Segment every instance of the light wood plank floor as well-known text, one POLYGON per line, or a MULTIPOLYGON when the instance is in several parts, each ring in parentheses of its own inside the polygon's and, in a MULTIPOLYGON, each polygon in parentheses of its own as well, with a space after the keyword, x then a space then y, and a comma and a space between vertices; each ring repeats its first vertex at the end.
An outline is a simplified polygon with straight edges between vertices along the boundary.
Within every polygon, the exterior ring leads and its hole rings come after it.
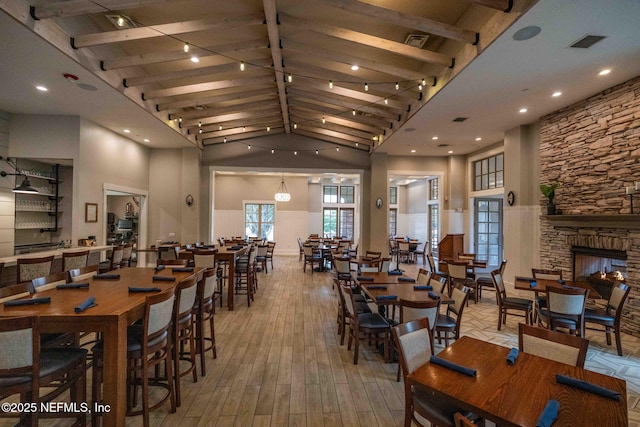
MULTIPOLYGON (((366 344, 362 345, 358 366, 352 365, 353 353, 339 345, 336 322, 337 298, 329 273, 303 273, 298 257, 281 257, 274 259, 275 270, 259 274, 259 289, 253 305, 247 309, 246 296, 237 296, 236 311, 218 310, 215 318, 218 358, 214 360, 209 352, 207 359, 207 375, 193 384, 189 375, 182 380, 183 404, 175 414, 170 414, 167 405, 151 413, 152 426, 352 426, 381 427, 402 426, 404 414, 404 394, 402 382, 395 382, 397 364, 385 364, 380 354, 366 344)), ((625 335, 623 339, 625 357, 618 357, 614 347, 606 347, 604 335, 589 332, 591 342, 585 367, 627 380, 630 425, 640 427, 640 339, 625 335)), ((462 333, 510 347, 517 346, 517 319, 510 316, 502 332, 496 331, 497 313, 494 293, 486 291, 478 305, 471 303, 464 313, 462 333)), ((403 265, 406 273, 414 277, 421 265, 403 265)), ((142 417, 129 417, 126 425, 137 426, 142 424, 142 417)), ((0 426, 14 425, 1 420, 0 426)), ((49 425, 66 425, 55 421, 49 425)), ((443 347, 436 345, 436 352, 443 347)))

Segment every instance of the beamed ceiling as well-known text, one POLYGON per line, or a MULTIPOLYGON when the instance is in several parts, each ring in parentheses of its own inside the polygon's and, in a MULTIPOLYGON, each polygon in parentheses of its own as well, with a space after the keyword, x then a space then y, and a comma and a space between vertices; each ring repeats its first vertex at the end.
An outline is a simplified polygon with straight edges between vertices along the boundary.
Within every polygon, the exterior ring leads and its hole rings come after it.
MULTIPOLYGON (((129 98, 171 126, 195 144, 205 146, 281 133, 297 133, 335 144, 371 151, 391 135, 523 13, 534 1, 484 0, 408 1, 378 0, 261 0, 208 1, 200 0, 70 0, 59 2, 33 1, 28 16, 22 16, 23 23, 32 25, 52 43, 129 98), (404 43, 408 39, 427 39, 421 46, 404 43), (125 27, 118 28, 117 17, 125 18, 125 27)), ((20 16, 20 6, 9 13, 20 16)))

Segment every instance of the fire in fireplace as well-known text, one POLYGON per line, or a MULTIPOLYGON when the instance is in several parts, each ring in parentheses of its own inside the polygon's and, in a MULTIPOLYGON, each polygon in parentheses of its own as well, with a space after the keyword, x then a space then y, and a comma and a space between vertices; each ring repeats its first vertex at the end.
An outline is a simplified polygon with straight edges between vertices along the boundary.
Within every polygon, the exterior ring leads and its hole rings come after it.
POLYGON ((601 294, 603 298, 608 299, 616 282, 625 282, 627 275, 627 255, 625 251, 592 248, 572 246, 573 262, 573 280, 581 281, 588 281, 601 294))

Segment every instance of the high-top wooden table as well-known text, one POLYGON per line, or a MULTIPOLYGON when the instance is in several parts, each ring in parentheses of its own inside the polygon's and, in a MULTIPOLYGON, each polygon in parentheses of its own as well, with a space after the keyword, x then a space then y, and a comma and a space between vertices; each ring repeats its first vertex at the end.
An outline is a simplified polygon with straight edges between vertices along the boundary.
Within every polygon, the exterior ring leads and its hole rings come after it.
POLYGON ((589 290, 588 299, 600 299, 601 295, 587 282, 583 281, 572 281, 568 280, 561 283, 556 280, 538 279, 516 276, 514 284, 515 289, 544 293, 546 293, 548 287, 554 287, 558 288, 564 286, 576 287, 589 290), (531 283, 536 281, 536 286, 532 287, 531 283))
POLYGON ((244 246, 240 249, 231 249, 233 246, 226 246, 224 247, 219 247, 218 251, 215 255, 216 260, 224 261, 228 263, 228 302, 228 310, 233 312, 234 308, 235 275, 235 265, 238 257, 247 253, 249 249, 249 246, 244 246))
POLYGON ((128 287, 157 287, 163 290, 171 288, 195 274, 199 279, 205 269, 197 268, 192 272, 179 272, 173 273, 170 267, 156 273, 153 268, 122 268, 111 273, 120 274, 119 280, 88 280, 90 288, 86 289, 67 289, 63 290, 53 289, 39 293, 36 297, 51 297, 51 303, 47 304, 7 307, 0 305, 0 316, 38 316, 40 320, 40 331, 46 333, 77 332, 102 332, 104 341, 104 378, 103 389, 104 403, 110 406, 110 411, 103 414, 105 426, 125 426, 126 402, 127 330, 127 326, 143 317, 146 297, 151 293, 128 293, 128 287), (89 297, 93 296, 97 305, 80 313, 75 313, 73 309, 89 297), (176 276, 175 282, 152 280, 153 275, 176 276))
POLYGON ((521 352, 514 366, 509 366, 506 362, 509 348, 464 336, 438 354, 442 358, 476 370, 477 376, 471 377, 439 365, 427 363, 408 375, 407 380, 417 388, 449 397, 464 411, 470 411, 501 426, 534 426, 550 398, 560 402, 558 417, 553 426, 628 426, 626 384, 624 380, 521 352), (557 383, 555 374, 562 374, 598 385, 620 393, 620 401, 611 400, 595 394, 557 383))

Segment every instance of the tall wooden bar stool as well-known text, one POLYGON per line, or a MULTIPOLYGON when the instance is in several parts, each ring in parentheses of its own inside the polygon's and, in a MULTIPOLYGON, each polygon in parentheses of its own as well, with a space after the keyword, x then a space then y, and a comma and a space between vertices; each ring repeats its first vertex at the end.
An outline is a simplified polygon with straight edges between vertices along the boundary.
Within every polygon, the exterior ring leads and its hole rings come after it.
POLYGON ((207 351, 211 350, 214 359, 217 358, 214 324, 215 304, 215 299, 219 297, 215 293, 216 282, 219 280, 216 269, 209 269, 204 271, 204 278, 198 283, 196 303, 195 302, 196 330, 196 352, 200 354, 201 375, 206 376, 206 368, 205 355, 207 351), (206 328, 207 322, 209 325, 209 336, 206 336, 206 328))
POLYGON ((176 287, 173 320, 173 346, 174 352, 173 356, 174 366, 176 405, 181 407, 181 377, 191 373, 193 377, 193 382, 197 382, 196 355, 195 356, 194 308, 196 300, 197 286, 195 276, 182 282, 176 287), (180 361, 185 361, 189 363, 188 368, 182 371, 180 361), (185 348, 185 344, 188 345, 188 352, 185 348))
POLYGON ((63 256, 62 271, 69 271, 75 269, 79 269, 85 267, 87 263, 89 252, 89 250, 82 250, 84 251, 63 252, 63 256))
POLYGON ((47 276, 51 273, 54 256, 50 256, 34 258, 17 258, 17 282, 20 283, 33 280, 35 278, 47 276))

